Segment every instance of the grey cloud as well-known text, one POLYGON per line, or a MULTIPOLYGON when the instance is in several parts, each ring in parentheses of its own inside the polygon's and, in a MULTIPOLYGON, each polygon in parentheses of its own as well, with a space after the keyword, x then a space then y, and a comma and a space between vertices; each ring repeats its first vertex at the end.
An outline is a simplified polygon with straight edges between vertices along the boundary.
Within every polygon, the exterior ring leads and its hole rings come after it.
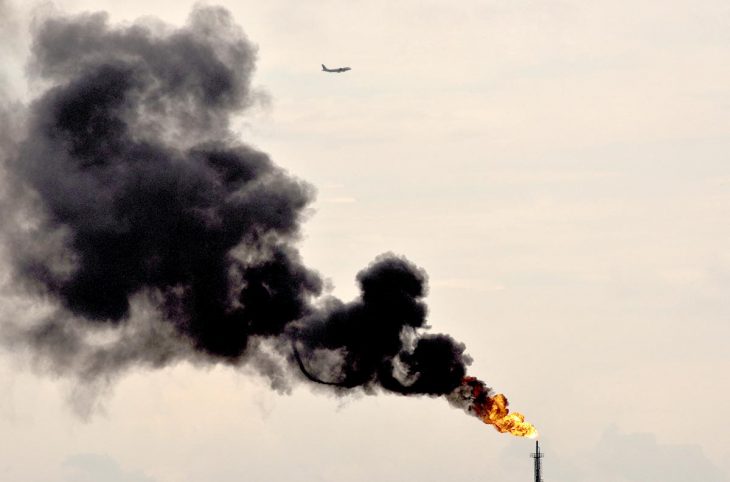
POLYGON ((148 476, 141 472, 133 470, 128 470, 122 467, 112 458, 106 455, 90 453, 71 455, 63 462, 64 481, 71 482, 156 482, 153 478, 148 476))
POLYGON ((669 482, 685 482, 691 480, 700 480, 706 482, 727 482, 730 478, 707 458, 699 445, 683 444, 667 444, 658 442, 655 435, 650 433, 623 433, 615 428, 609 428, 589 456, 595 463, 596 472, 612 476, 616 479, 638 482, 653 480, 661 480, 669 482))

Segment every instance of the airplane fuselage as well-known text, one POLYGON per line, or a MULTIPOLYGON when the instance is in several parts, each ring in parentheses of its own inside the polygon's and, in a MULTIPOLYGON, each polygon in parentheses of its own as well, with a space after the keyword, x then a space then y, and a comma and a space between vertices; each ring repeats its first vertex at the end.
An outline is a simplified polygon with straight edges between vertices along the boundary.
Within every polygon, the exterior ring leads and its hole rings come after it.
POLYGON ((351 68, 350 67, 346 67, 334 68, 333 69, 327 68, 323 63, 322 65, 322 71, 332 73, 342 73, 351 70, 351 68))

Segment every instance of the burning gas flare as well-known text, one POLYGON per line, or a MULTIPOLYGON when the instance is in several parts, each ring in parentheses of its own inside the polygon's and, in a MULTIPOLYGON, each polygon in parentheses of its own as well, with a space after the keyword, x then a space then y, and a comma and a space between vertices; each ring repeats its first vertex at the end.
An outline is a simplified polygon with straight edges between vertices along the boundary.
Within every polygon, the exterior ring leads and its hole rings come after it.
POLYGON ((502 394, 494 394, 490 388, 483 382, 475 377, 465 377, 460 386, 447 396, 448 401, 453 405, 463 409, 486 423, 494 426, 496 430, 502 433, 508 433, 520 437, 536 438, 538 433, 535 427, 525 420, 524 415, 516 412, 510 413, 507 398, 502 394))
POLYGON ((320 273, 305 266, 296 245, 315 190, 273 163, 268 155, 241 141, 235 126, 244 108, 257 104, 258 90, 251 85, 257 50, 226 9, 196 5, 183 28, 163 27, 157 21, 111 26, 105 13, 52 17, 34 27, 30 65, 38 83, 49 87, 16 116, 23 120, 26 139, 12 139, 0 128, 0 184, 9 194, 0 189, 0 240, 3 257, 3 276, 12 263, 12 283, 53 308, 53 314, 16 325, 0 318, 0 344, 20 350, 32 349, 55 374, 75 374, 85 386, 101 386, 127 369, 171 365, 182 361, 240 366, 245 362, 270 379, 271 387, 288 392, 290 367, 309 381, 332 387, 340 395, 359 388, 366 393, 386 391, 408 395, 446 396, 450 402, 503 432, 532 437, 538 433, 519 413, 509 413, 506 397, 495 394, 479 379, 464 376, 471 361, 464 345, 445 333, 427 333, 427 273, 404 257, 387 252, 357 274, 360 296, 348 303, 331 296, 320 273), (107 342, 96 335, 114 327, 114 336, 107 342))

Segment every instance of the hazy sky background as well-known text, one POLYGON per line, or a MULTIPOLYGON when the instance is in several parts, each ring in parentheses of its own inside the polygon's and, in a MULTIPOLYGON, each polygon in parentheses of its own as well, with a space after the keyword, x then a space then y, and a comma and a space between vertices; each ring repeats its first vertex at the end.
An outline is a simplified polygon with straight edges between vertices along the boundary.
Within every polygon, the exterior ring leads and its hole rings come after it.
MULTIPOLYGON (((355 274, 383 251, 403 254, 430 273, 430 325, 464 342, 474 361, 472 372, 506 395, 541 430, 545 482, 730 481, 730 355, 730 87, 730 3, 724 0, 558 1, 268 1, 222 1, 260 50, 255 81, 269 99, 243 114, 237 125, 243 139, 269 153, 277 164, 317 187, 318 194, 300 244, 306 263, 330 279, 335 294, 347 300, 356 295, 355 274), (352 66, 353 71, 338 75, 319 72, 320 64, 352 66)), ((0 353, 0 479, 11 481, 187 482, 192 481, 530 481, 532 442, 504 435, 448 406, 445 400, 388 395, 336 398, 301 384, 288 396, 269 391, 265 381, 240 369, 179 366, 159 371, 129 373, 100 398, 100 407, 85 420, 76 414, 73 403, 83 387, 32 372, 23 353, 0 353)), ((31 19, 39 13, 108 10, 114 23, 152 15, 176 26, 185 23, 192 1, 86 1, 26 2, 1 0, 0 101, 28 101, 40 86, 27 86, 23 76, 31 19)), ((17 300, 5 295, 0 302, 0 316, 16 316, 17 300)))

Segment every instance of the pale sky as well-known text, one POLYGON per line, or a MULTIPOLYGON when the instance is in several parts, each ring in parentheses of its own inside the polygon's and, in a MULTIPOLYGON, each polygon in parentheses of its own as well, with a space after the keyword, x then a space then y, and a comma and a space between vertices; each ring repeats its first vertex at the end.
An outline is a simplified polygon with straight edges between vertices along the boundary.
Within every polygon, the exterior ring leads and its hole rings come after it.
MULTIPOLYGON (((469 369, 511 400, 540 430, 545 482, 730 481, 730 355, 730 62, 730 2, 717 0, 563 1, 273 1, 220 0, 260 50, 254 83, 269 99, 243 113, 237 124, 241 139, 269 153, 276 163, 318 189, 300 246, 305 262, 327 278, 340 298, 356 297, 355 274, 383 252, 402 254, 429 272, 429 321, 433 332, 446 332, 465 343, 474 363, 469 369), (320 73, 320 63, 354 68, 346 74, 320 73)), ((27 354, 0 350, 0 479, 10 481, 190 482, 195 481, 528 481, 532 476, 531 441, 500 434, 438 399, 384 395, 337 398, 311 386, 297 385, 289 396, 270 391, 265 380, 243 369, 181 365, 161 370, 129 372, 98 398, 99 406, 83 418, 74 402, 85 387, 74 381, 49 377, 29 368, 27 354)), ((0 49, 0 101, 27 102, 40 87, 26 84, 23 74, 32 20, 37 14, 107 10, 115 24, 153 15, 174 26, 183 24, 194 2, 149 0, 24 2, 0 1, 4 42, 0 49)), ((18 300, 5 295, 0 300, 1 316, 17 317, 18 300)))

